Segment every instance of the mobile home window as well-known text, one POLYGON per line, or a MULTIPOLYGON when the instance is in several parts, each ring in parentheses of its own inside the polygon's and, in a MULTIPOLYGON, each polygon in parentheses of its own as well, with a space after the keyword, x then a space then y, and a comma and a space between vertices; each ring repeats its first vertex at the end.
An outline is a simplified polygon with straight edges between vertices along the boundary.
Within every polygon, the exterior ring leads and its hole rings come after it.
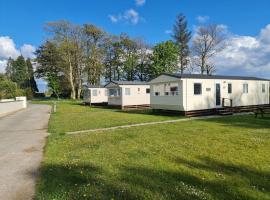
POLYGON ((120 90, 118 89, 112 88, 114 89, 109 89, 109 96, 119 96, 120 94, 120 90))
POLYGON ((201 95, 202 93, 202 84, 200 83, 194 83, 194 95, 201 95))
POLYGON ((244 84, 243 85, 243 93, 248 93, 248 84, 246 83, 244 84))
POLYGON ((125 95, 128 95, 129 97, 130 93, 130 88, 125 88, 125 95))
POLYGON ((95 88, 93 91, 93 96, 97 96, 97 90, 95 88))
POLYGON ((155 96, 159 96, 160 93, 159 92, 155 92, 155 96))
POLYGON ((232 92, 232 84, 230 83, 228 83, 228 94, 231 94, 232 92))
POLYGON ((262 84, 262 93, 265 93, 266 91, 266 89, 265 84, 262 84))
POLYGON ((149 94, 150 92, 150 88, 146 88, 146 93, 149 94))
POLYGON ((178 87, 170 87, 170 91, 172 96, 178 95, 178 90, 179 92, 178 87))

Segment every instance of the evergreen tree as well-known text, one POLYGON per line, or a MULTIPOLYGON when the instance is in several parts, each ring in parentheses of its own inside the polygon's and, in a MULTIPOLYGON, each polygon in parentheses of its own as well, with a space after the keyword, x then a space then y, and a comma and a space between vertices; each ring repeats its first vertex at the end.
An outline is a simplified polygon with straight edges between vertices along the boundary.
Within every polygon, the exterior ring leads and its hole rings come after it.
POLYGON ((28 73, 27 66, 25 60, 23 56, 19 56, 13 63, 13 68, 14 72, 12 76, 12 81, 16 82, 20 88, 27 88, 28 73))
POLYGON ((5 74, 8 79, 11 80, 12 77, 14 73, 13 70, 14 72, 13 68, 13 64, 14 60, 13 59, 9 57, 9 59, 8 59, 5 71, 5 74))
POLYGON ((189 42, 191 38, 191 33, 187 28, 187 22, 185 17, 183 14, 179 14, 177 17, 176 21, 173 28, 173 32, 172 36, 179 49, 179 57, 180 71, 182 74, 187 67, 189 60, 188 58, 190 53, 189 46, 189 42))
POLYGON ((30 59, 28 58, 26 61, 28 76, 29 85, 27 86, 31 87, 32 92, 38 92, 38 88, 34 77, 34 72, 32 64, 30 59))

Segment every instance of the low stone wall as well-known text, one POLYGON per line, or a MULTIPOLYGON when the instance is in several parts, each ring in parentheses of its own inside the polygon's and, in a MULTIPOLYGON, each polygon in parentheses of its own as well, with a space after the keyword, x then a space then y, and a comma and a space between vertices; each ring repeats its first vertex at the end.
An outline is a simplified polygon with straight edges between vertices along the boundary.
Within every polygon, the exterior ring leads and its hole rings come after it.
POLYGON ((23 109, 27 107, 27 102, 26 97, 16 97, 16 99, 5 99, 0 101, 0 117, 17 111, 23 109))

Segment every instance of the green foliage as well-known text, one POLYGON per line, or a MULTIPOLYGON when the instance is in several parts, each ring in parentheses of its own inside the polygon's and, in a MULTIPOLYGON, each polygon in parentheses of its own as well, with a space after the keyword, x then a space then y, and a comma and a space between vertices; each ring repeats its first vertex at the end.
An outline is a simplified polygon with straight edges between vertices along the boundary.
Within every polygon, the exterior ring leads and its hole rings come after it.
POLYGON ((13 72, 11 79, 12 81, 17 83, 20 88, 27 88, 28 84, 28 71, 27 66, 25 60, 23 56, 19 56, 16 60, 12 62, 13 72))
POLYGON ((34 94, 33 93, 32 88, 28 87, 29 88, 25 88, 23 93, 24 93, 28 100, 29 98, 29 100, 33 99, 34 94))
POLYGON ((16 96, 17 87, 16 83, 6 80, 2 80, 2 82, 0 79, 0 99, 4 99, 15 98, 16 96))
POLYGON ((150 77, 154 78, 155 77, 156 77, 162 73, 172 73, 177 71, 178 67, 178 54, 179 50, 177 46, 171 41, 166 41, 156 45, 153 49, 152 62, 150 70, 150 77))
POLYGON ((17 98, 19 96, 26 96, 26 92, 25 89, 23 89, 17 88, 16 93, 17 98))
POLYGON ((122 44, 123 49, 122 54, 123 64, 123 68, 124 74, 123 72, 124 77, 123 78, 128 81, 134 81, 136 77, 136 72, 138 64, 138 57, 137 53, 138 49, 137 47, 137 43, 131 39, 127 36, 122 36, 121 42, 122 44))
POLYGON ((59 77, 56 74, 52 73, 50 74, 48 74, 47 79, 49 88, 52 90, 53 94, 55 94, 57 98, 59 98, 59 94, 61 90, 60 87, 59 77))
MULTIPOLYGON (((61 63, 63 62, 58 48, 57 47, 55 43, 48 41, 47 42, 38 48, 36 52, 37 58, 37 63, 38 61, 39 65, 37 68, 36 73, 37 77, 41 78, 41 77, 45 79, 48 83, 49 88, 50 88, 55 96, 59 97, 61 91, 69 85, 69 83, 67 83, 67 79, 63 76, 59 75, 62 73, 61 63), (62 81, 64 78, 65 82, 62 81)), ((68 93, 70 93, 70 89, 68 87, 68 93)))
POLYGON ((4 81, 8 79, 7 78, 5 74, 1 73, 0 74, 0 81, 4 81))
POLYGON ((105 53, 105 37, 106 33, 104 31, 92 24, 85 24, 82 28, 83 37, 85 41, 83 46, 82 47, 85 53, 80 53, 82 54, 81 56, 85 58, 85 69, 84 69, 87 73, 87 78, 89 83, 98 85, 100 83, 100 79, 104 70, 103 59, 104 61, 105 53))
POLYGON ((13 64, 14 60, 11 58, 9 58, 7 62, 7 64, 5 70, 5 74, 8 79, 11 80, 14 73, 14 69, 15 70, 13 66, 13 64))
POLYGON ((179 51, 179 58, 180 70, 182 74, 187 67, 189 60, 189 56, 190 52, 189 47, 189 42, 191 38, 191 33, 187 28, 187 23, 186 18, 183 14, 179 14, 177 17, 176 21, 173 28, 173 33, 172 37, 173 37, 175 42, 178 47, 179 51))
POLYGON ((28 58, 26 61, 27 70, 28 74, 27 72, 28 76, 28 87, 30 87, 32 91, 32 93, 37 92, 38 92, 38 88, 34 77, 34 72, 32 64, 30 59, 28 58))

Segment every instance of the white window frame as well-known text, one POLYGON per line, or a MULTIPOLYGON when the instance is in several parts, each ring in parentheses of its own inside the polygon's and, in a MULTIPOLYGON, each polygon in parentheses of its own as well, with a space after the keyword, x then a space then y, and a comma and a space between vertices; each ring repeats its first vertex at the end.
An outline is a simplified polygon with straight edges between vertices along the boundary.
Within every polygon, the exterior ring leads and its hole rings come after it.
POLYGON ((94 96, 98 96, 98 92, 97 89, 93 89, 92 92, 93 97, 94 96))
POLYGON ((125 88, 125 96, 130 96, 131 94, 131 88, 125 88))
POLYGON ((249 83, 244 83, 243 86, 243 94, 248 94, 248 89, 249 91, 248 84, 249 83))

